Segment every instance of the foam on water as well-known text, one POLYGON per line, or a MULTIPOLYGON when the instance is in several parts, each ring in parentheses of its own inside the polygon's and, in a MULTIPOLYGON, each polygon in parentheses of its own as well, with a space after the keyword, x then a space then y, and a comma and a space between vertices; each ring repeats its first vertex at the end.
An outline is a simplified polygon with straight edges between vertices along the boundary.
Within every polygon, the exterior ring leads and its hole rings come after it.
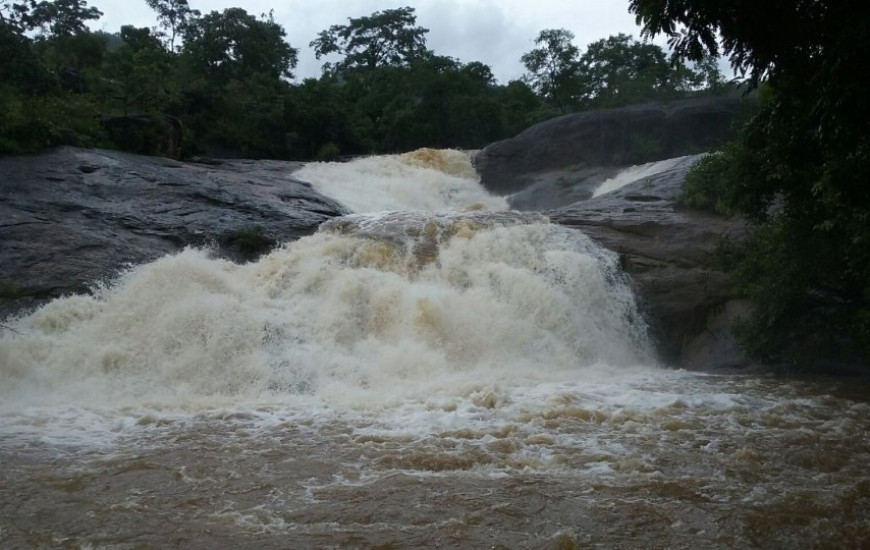
POLYGON ((239 265, 214 258, 205 250, 188 250, 130 270, 88 296, 63 297, 28 315, 6 320, 0 343, 0 479, 11 499, 1 501, 4 544, 19 548, 37 545, 170 547, 193 541, 205 546, 260 546, 540 547, 543 533, 554 546, 736 547, 859 546, 866 541, 869 388, 748 376, 715 376, 656 368, 646 330, 615 255, 599 248, 581 233, 548 223, 541 215, 510 212, 455 212, 456 198, 476 185, 465 155, 423 151, 414 155, 329 166, 337 198, 366 195, 354 179, 369 169, 372 190, 413 186, 405 177, 422 178, 425 200, 455 211, 358 214, 329 221, 315 235, 283 246, 255 263, 239 265), (833 529, 812 527, 818 518, 839 518, 833 529))
POLYGON ((499 226, 457 236, 441 244, 437 261, 421 266, 384 255, 384 243, 363 237, 323 233, 292 243, 252 264, 238 265, 210 257, 206 251, 188 250, 129 271, 114 284, 98 289, 94 295, 62 298, 29 315, 9 322, 13 330, 0 341, 0 364, 4 409, 33 405, 82 405, 96 408, 138 405, 189 410, 240 401, 263 404, 320 401, 339 407, 383 407, 406 399, 468 391, 463 388, 495 380, 508 385, 527 379, 561 379, 591 364, 631 364, 649 360, 650 353, 631 293, 618 274, 615 256, 600 249, 579 233, 541 222, 527 225, 499 226))
MULTIPOLYGON (((265 427, 290 421, 330 422, 337 417, 356 424, 359 435, 400 437, 467 430, 487 431, 516 422, 533 422, 562 399, 575 409, 610 415, 621 409, 657 410, 677 399, 672 391, 652 391, 653 381, 661 379, 643 321, 615 255, 600 248, 579 232, 551 224, 542 215, 482 211, 459 213, 454 209, 474 203, 502 209, 504 201, 487 196, 477 181, 465 152, 423 150, 406 155, 372 158, 341 164, 309 165, 298 175, 355 209, 382 211, 398 204, 411 211, 352 215, 329 222, 315 235, 281 247, 253 264, 239 265, 212 257, 208 251, 191 249, 130 270, 89 295, 61 298, 28 315, 4 321, 11 329, 0 336, 0 434, 15 438, 49 437, 76 444, 89 440, 105 442, 124 434, 205 420, 252 423, 265 427), (421 208, 443 209, 423 214, 421 208)), ((695 405, 709 410, 716 400, 707 395, 695 405)))
POLYGON ((685 157, 675 158, 633 166, 627 168, 621 171, 613 177, 606 180, 597 187, 593 193, 593 198, 619 189, 630 183, 655 175, 668 170, 680 163, 685 157))
MULTIPOLYGON (((659 429, 656 414, 673 420, 734 409, 775 407, 779 401, 747 403, 742 391, 724 392, 696 375, 657 369, 644 322, 616 257, 576 231, 551 224, 541 215, 504 212, 404 212, 353 215, 327 222, 318 234, 284 245, 255 263, 239 265, 212 257, 208 251, 190 249, 132 269, 88 295, 59 299, 30 314, 3 322, 11 329, 0 335, 0 434, 19 438, 56 437, 67 442, 106 441, 123 434, 204 420, 270 426, 291 421, 352 422, 359 437, 423 437, 427 434, 471 432, 485 434, 517 423, 529 426, 520 439, 579 445, 569 434, 536 429, 559 418, 597 422, 602 419, 630 430, 659 429)), ((423 151, 416 154, 329 165, 334 181, 351 180, 367 169, 385 189, 411 174, 422 175, 424 187, 439 177, 475 184, 464 153, 423 151)), ((441 208, 451 205, 455 195, 441 194, 441 208)))
POLYGON ((363 158, 346 163, 311 163, 294 173, 295 177, 311 183, 316 190, 339 201, 354 212, 359 213, 393 210, 419 210, 428 211, 448 209, 456 210, 485 208, 491 210, 503 210, 508 207, 505 198, 490 196, 480 184, 466 152, 462 151, 421 149, 412 153, 363 158))
MULTIPOLYGON (((213 258, 207 250, 188 250, 133 269, 88 295, 59 299, 31 314, 9 321, 0 343, 1 407, 21 434, 44 413, 65 430, 81 431, 81 419, 90 419, 97 433, 118 431, 117 414, 131 416, 119 426, 153 425, 151 410, 164 415, 279 407, 321 414, 378 414, 391 410, 437 423, 425 410, 500 405, 513 400, 514 388, 575 379, 594 365, 622 366, 653 362, 645 326, 615 255, 600 248, 579 232, 553 225, 539 215, 503 212, 425 213, 418 211, 352 215, 326 224, 318 234, 286 245, 253 264, 239 265, 213 258), (60 411, 89 410, 80 416, 60 411)), ((488 196, 477 181, 465 152, 422 150, 404 155, 363 159, 348 163, 309 165, 299 175, 355 209, 384 210, 399 203, 404 208, 504 207, 503 200, 488 196)))

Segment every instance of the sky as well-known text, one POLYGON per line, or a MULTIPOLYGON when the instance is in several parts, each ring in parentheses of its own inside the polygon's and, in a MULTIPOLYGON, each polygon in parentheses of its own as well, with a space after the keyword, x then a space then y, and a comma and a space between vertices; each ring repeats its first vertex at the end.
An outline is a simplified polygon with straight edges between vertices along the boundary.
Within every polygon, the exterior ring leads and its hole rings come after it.
MULTIPOLYGON (((334 24, 346 24, 349 17, 365 16, 377 11, 405 6, 416 8, 417 24, 428 29, 427 46, 438 54, 454 57, 463 62, 480 61, 490 66, 499 82, 504 84, 524 74, 520 56, 535 47, 533 40, 542 29, 565 28, 576 34, 575 44, 583 51, 589 43, 622 32, 639 38, 640 32, 633 15, 628 12, 628 0, 425 0, 421 1, 397 0, 285 0, 279 3, 260 0, 188 0, 191 7, 205 13, 230 7, 241 7, 254 16, 274 9, 274 19, 287 31, 287 41, 299 51, 299 62, 295 71, 296 79, 320 76, 323 60, 317 61, 309 44, 320 31, 334 24)), ((152 27, 156 25, 156 16, 143 0, 88 0, 88 4, 101 10, 105 15, 93 25, 94 29, 115 32, 124 24, 152 27)), ((660 37, 655 43, 664 44, 660 37)))

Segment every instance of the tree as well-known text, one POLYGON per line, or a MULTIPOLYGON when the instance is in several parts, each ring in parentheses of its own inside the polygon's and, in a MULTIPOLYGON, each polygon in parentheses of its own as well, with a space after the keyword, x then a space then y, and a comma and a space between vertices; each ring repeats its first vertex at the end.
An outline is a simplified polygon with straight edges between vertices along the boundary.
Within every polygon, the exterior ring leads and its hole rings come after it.
POLYGON ((0 16, 0 50, 3 54, 0 58, 0 80, 6 84, 29 92, 35 91, 35 88, 45 86, 47 82, 47 76, 43 67, 33 52, 31 40, 26 36, 16 17, 15 11, 0 16))
POLYGON ((131 108, 135 113, 164 112, 169 101, 172 76, 174 67, 172 55, 164 49, 159 39, 147 28, 139 28, 126 25, 121 27, 120 36, 122 43, 116 50, 108 54, 105 65, 105 75, 109 77, 109 82, 114 84, 112 91, 114 96, 122 101, 125 115, 131 108))
POLYGON ((310 45, 314 50, 317 59, 330 54, 341 54, 345 58, 334 65, 327 63, 324 67, 325 71, 336 69, 364 69, 371 70, 383 66, 407 66, 412 62, 428 55, 425 36, 429 30, 416 25, 415 8, 406 7, 375 12, 369 16, 350 18, 348 25, 334 25, 320 32, 310 45))
POLYGON ((292 69, 296 67, 298 51, 285 41, 286 31, 275 22, 271 13, 261 19, 256 18, 240 8, 229 8, 221 12, 214 11, 190 23, 186 28, 186 39, 183 50, 183 54, 195 72, 215 79, 242 78, 258 73, 277 78, 292 78, 292 69))
POLYGON ((861 4, 847 0, 832 0, 808 2, 792 2, 785 0, 762 2, 717 2, 710 0, 630 0, 629 10, 636 14, 645 36, 667 34, 669 44, 677 55, 696 61, 701 60, 708 52, 717 55, 722 52, 731 59, 734 69, 749 76, 756 87, 774 68, 794 70, 806 60, 818 57, 821 48, 838 44, 841 48, 856 44, 853 40, 866 35, 866 24, 862 20, 865 13, 861 4), (848 42, 840 42, 851 35, 848 42))
POLYGON ((490 87, 496 85, 496 79, 489 66, 479 61, 473 61, 464 65, 461 70, 469 76, 475 81, 485 87, 490 87))
POLYGON ((187 0, 145 0, 150 8, 157 12, 160 25, 168 34, 167 41, 167 46, 170 51, 175 51, 175 41, 177 37, 182 36, 193 20, 201 15, 200 11, 191 9, 188 4, 187 0))
POLYGON ((664 32, 676 53, 693 61, 724 50, 736 70, 750 76, 750 85, 758 88, 763 106, 721 163, 734 208, 752 221, 755 227, 735 266, 736 282, 756 304, 755 314, 743 324, 741 334, 750 351, 765 360, 801 363, 862 357, 865 364, 870 360, 870 187, 865 176, 870 172, 870 88, 863 74, 870 61, 870 25, 863 4, 847 0, 820 0, 809 2, 716 2, 704 0, 631 0, 630 7, 649 36, 664 32))
POLYGON ((17 2, 12 2, 8 0, 0 0, 0 27, 12 32, 22 35, 30 29, 28 25, 28 20, 32 6, 35 2, 32 0, 24 0, 17 2))
POLYGON ((574 34, 565 29, 548 29, 540 32, 534 42, 538 47, 523 55, 521 61, 529 72, 528 82, 541 96, 548 99, 563 113, 567 112, 568 108, 575 105, 584 90, 585 84, 580 74, 579 49, 573 44, 574 34))
POLYGON ((588 83, 586 99, 589 105, 600 107, 611 107, 646 101, 674 98, 705 82, 705 75, 695 72, 678 59, 670 60, 664 50, 659 45, 640 43, 629 35, 620 34, 591 43, 580 60, 582 67, 581 71, 588 83))
POLYGON ((190 23, 185 32, 185 41, 179 57, 182 74, 181 93, 184 100, 185 122, 189 130, 184 136, 194 136, 200 150, 213 155, 283 158, 288 154, 282 124, 284 117, 284 95, 289 85, 284 79, 291 78, 298 52, 286 42, 284 29, 274 21, 271 14, 256 18, 240 8, 230 8, 220 12, 214 11, 190 23))
POLYGON ((556 113, 552 112, 552 108, 545 105, 525 81, 519 80, 512 80, 507 85, 498 87, 493 91, 501 108, 502 124, 505 136, 513 136, 536 123, 553 117, 556 113))
POLYGON ((39 29, 43 35, 57 37, 67 37, 88 32, 86 21, 99 19, 103 15, 101 11, 94 7, 89 7, 84 0, 67 0, 41 1, 29 0, 26 4, 28 9, 23 9, 24 3, 18 4, 17 11, 23 27, 27 30, 39 29))
POLYGON ((84 0, 65 0, 43 1, 28 0, 27 9, 18 9, 22 28, 28 31, 38 30, 38 34, 33 42, 33 49, 43 66, 58 77, 61 85, 64 89, 81 94, 88 88, 88 76, 85 72, 98 73, 105 51, 105 45, 100 36, 91 32, 86 25, 87 21, 99 19, 103 14, 96 8, 88 6, 84 0))
MULTIPOLYGON (((728 82, 720 69, 720 57, 716 53, 706 52, 701 59, 692 61, 694 77, 692 84, 692 88, 715 94, 720 93, 724 90, 728 89, 732 89, 736 87, 736 81, 728 82)), ((673 55, 672 62, 680 60, 680 57, 673 55)))

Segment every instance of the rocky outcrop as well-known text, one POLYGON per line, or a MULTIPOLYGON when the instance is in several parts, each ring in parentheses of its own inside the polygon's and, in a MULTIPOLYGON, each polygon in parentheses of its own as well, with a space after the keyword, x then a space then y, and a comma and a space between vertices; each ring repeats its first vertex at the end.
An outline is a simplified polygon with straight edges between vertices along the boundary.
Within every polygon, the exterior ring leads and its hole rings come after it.
MULTIPOLYGON (((252 259, 275 244, 312 233, 326 220, 346 213, 340 204, 315 192, 310 185, 290 177, 300 164, 274 161, 216 161, 184 162, 109 151, 62 148, 37 156, 0 158, 0 321, 7 314, 54 297, 87 290, 88 285, 112 275, 127 265, 147 262, 190 245, 212 245, 215 253, 238 261, 252 259)), ((486 168, 491 188, 514 191, 510 201, 514 208, 544 212, 553 222, 580 229, 607 248, 618 253, 645 310, 665 361, 688 368, 721 369, 749 364, 727 330, 732 320, 747 312, 747 304, 732 292, 725 275, 711 266, 710 257, 721 237, 741 238, 746 231, 742 221, 678 207, 675 200, 687 172, 699 156, 688 156, 630 172, 617 165, 630 158, 605 142, 596 156, 588 152, 585 132, 557 131, 560 124, 575 124, 559 119, 542 123, 550 130, 531 128, 512 141, 492 145, 478 155, 478 167, 486 168), (626 178, 628 173, 635 181, 617 190, 592 198, 597 186, 626 178), (537 148, 542 158, 536 160, 523 148, 537 148), (496 155, 492 151, 514 151, 518 158, 496 155), (503 187, 492 182, 499 177, 507 178, 503 187), (531 145, 527 141, 534 135, 542 142, 531 145)), ((674 128, 695 119, 686 112, 712 113, 714 103, 704 101, 668 107, 641 106, 617 111, 637 114, 618 123, 628 137, 637 133, 627 126, 632 119, 647 129, 656 123, 674 128), (677 117, 665 124, 662 117, 677 117)), ((614 111, 581 115, 586 120, 616 120, 614 111)), ((666 151, 679 151, 684 138, 670 135, 666 151)), ((330 227, 340 233, 350 221, 336 220, 330 227)), ((420 250, 424 260, 430 247, 420 250)))
POLYGON ((477 154, 474 163, 485 187, 495 193, 504 195, 517 192, 551 178, 554 171, 570 172, 576 179, 588 172, 587 177, 597 178, 608 177, 606 168, 633 165, 708 151, 733 136, 732 123, 747 101, 738 96, 697 98, 667 103, 654 103, 570 114, 545 121, 526 130, 513 138, 491 144, 477 154))
POLYGON ((742 367, 750 364, 729 332, 730 323, 738 316, 746 313, 748 306, 732 290, 725 274, 712 267, 711 256, 721 238, 741 239, 747 229, 742 220, 679 207, 675 201, 687 171, 701 156, 688 156, 678 161, 667 170, 645 177, 609 193, 546 212, 551 221, 579 229, 608 249, 617 252, 647 315, 664 361, 684 367, 711 370, 742 367))
POLYGON ((270 246, 314 232, 323 221, 346 212, 340 204, 315 192, 308 183, 295 180, 288 175, 300 166, 296 163, 273 161, 214 161, 190 163, 111 151, 81 149, 65 147, 36 156, 7 157, 0 160, 0 316, 54 297, 86 290, 89 284, 111 275, 124 266, 146 262, 189 245, 210 245, 222 256, 241 261, 255 257, 270 246))
POLYGON ((571 114, 540 123, 509 139, 491 144, 475 155, 474 164, 486 189, 505 196, 513 209, 543 211, 555 222, 578 228, 607 248, 619 253, 649 320, 665 362, 685 367, 717 370, 750 364, 728 330, 733 320, 747 313, 749 305, 732 291, 725 274, 712 267, 711 256, 721 238, 741 239, 746 231, 743 221, 678 207, 676 200, 688 169, 706 152, 734 136, 734 124, 740 113, 752 107, 754 99, 734 96, 700 98, 571 114), (618 190, 601 195, 601 185, 618 190), (641 166, 628 167, 654 161, 664 161, 641 166))

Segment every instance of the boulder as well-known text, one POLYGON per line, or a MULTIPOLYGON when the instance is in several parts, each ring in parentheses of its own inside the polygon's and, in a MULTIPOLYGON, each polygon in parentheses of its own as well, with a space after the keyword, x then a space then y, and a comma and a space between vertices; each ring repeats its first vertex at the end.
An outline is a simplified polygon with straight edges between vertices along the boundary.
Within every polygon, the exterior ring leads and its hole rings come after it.
POLYGON ((746 303, 731 289, 727 275, 713 267, 711 258, 721 238, 743 239, 747 230, 743 220, 680 207, 675 200, 679 194, 687 172, 701 155, 681 158, 667 170, 642 178, 610 193, 545 212, 553 222, 579 229, 605 247, 618 253, 649 321, 662 358, 668 363, 687 368, 714 370, 743 367, 751 364, 728 331, 731 321, 748 311, 746 303))
POLYGON ((300 163, 273 161, 221 161, 185 162, 112 151, 62 147, 39 155, 0 157, 0 317, 58 296, 85 291, 91 283, 112 276, 127 265, 147 262, 190 245, 212 247, 218 255, 238 261, 250 260, 278 243, 313 233, 323 221, 347 212, 340 204, 314 191, 309 184, 289 177, 300 163))
POLYGON ((598 177, 602 167, 620 167, 706 152, 734 136, 733 122, 749 100, 736 96, 696 98, 666 103, 653 103, 570 114, 542 122, 509 139, 494 143, 486 147, 475 156, 474 163, 483 184, 489 191, 502 195, 515 193, 548 178, 546 174, 556 171, 571 172, 598 177))

